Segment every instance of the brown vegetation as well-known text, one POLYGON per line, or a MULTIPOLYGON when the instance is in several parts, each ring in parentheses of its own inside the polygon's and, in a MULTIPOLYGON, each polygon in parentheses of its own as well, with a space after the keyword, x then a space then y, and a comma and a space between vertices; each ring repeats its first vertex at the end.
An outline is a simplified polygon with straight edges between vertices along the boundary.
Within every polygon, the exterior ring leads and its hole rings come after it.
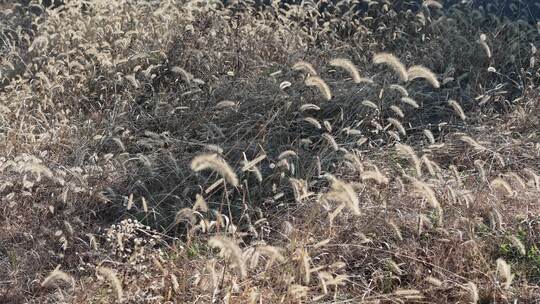
MULTIPOLYGON (((165 1, 73 1, 54 9, 45 9, 35 1, 28 5, 11 5, 0 14, 0 303, 457 303, 533 303, 540 300, 540 73, 538 62, 539 25, 519 20, 513 21, 459 4, 443 10, 438 1, 428 1, 415 12, 402 10, 382 1, 372 1, 367 10, 358 10, 347 0, 322 8, 322 4, 253 6, 246 1, 169 0, 165 1)), ((517 10, 527 8, 515 0, 517 10)))

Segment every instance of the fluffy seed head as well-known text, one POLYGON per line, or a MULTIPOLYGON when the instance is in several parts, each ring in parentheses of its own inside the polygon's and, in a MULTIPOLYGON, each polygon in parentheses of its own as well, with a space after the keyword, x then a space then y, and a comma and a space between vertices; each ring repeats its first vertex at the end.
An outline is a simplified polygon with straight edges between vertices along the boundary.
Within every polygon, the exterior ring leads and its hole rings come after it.
POLYGON ((282 249, 274 246, 265 245, 267 246, 257 246, 256 251, 267 257, 268 257, 268 261, 266 265, 266 269, 268 269, 276 262, 274 261, 283 262, 285 261, 285 259, 282 253, 282 249))
POLYGON ((472 282, 468 282, 464 287, 468 292, 469 293, 469 297, 471 301, 471 303, 475 304, 476 303, 479 301, 479 295, 477 285, 472 282))
POLYGON ((427 277, 426 280, 428 283, 436 287, 441 287, 443 283, 442 281, 434 277, 430 276, 431 277, 427 277))
POLYGON ((324 133, 322 136, 332 147, 335 151, 338 151, 339 149, 339 147, 337 143, 332 135, 328 133, 324 133))
POLYGON ((208 207, 207 204, 202 195, 198 194, 196 194, 196 200, 194 206, 193 204, 192 210, 196 211, 199 210, 203 212, 207 212, 208 211, 208 207))
POLYGON ((421 161, 426 167, 431 176, 436 176, 436 173, 434 168, 433 161, 430 160, 427 155, 423 155, 421 158, 421 161))
POLYGON ((307 118, 302 119, 306 122, 314 126, 315 128, 320 129, 323 127, 321 125, 315 118, 311 117, 305 117, 307 118))
POLYGON ((467 117, 464 112, 460 105, 457 101, 453 100, 448 100, 448 104, 452 107, 454 111, 462 120, 466 120, 467 117))
POLYGON ((402 110, 398 106, 394 105, 390 106, 390 109, 397 115, 401 118, 403 118, 405 116, 402 110))
POLYGON ((426 129, 424 130, 423 131, 424 135, 427 137, 430 143, 431 144, 435 144, 435 138, 433 134, 430 130, 426 129))
POLYGON ((444 6, 440 3, 436 1, 432 0, 427 0, 422 3, 423 6, 427 8, 433 8, 442 9, 443 7, 444 6))
POLYGON ((133 202, 133 193, 131 193, 128 198, 127 206, 126 209, 129 210, 132 208, 133 202))
POLYGON ((390 89, 397 90, 402 96, 403 97, 407 97, 409 96, 408 92, 405 87, 402 86, 398 84, 392 84, 391 86, 390 84, 390 89))
POLYGON ((291 157, 298 157, 297 153, 295 151, 291 150, 286 150, 279 154, 278 159, 280 160, 291 157))
POLYGON ((515 193, 514 192, 512 188, 508 182, 501 178, 495 178, 490 184, 491 187, 493 188, 497 188, 505 190, 506 193, 511 196, 515 193))
POLYGON ((431 206, 433 208, 439 213, 439 221, 442 221, 442 214, 443 210, 436 196, 434 191, 431 186, 426 183, 419 180, 413 177, 409 177, 407 178, 411 181, 414 188, 414 192, 422 196, 431 206))
POLYGON ((363 100, 361 104, 367 107, 373 108, 373 109, 377 110, 379 109, 377 105, 371 101, 367 100, 363 100))
POLYGON ((320 107, 316 105, 312 104, 305 104, 300 107, 301 112, 302 111, 313 110, 319 111, 320 109, 320 107))
POLYGON ((523 243, 514 235, 512 235, 508 237, 508 238, 514 247, 518 249, 519 253, 524 256, 525 254, 526 256, 526 249, 523 243))
POLYGON ((491 49, 490 48, 486 41, 487 40, 487 36, 485 34, 481 34, 478 43, 481 45, 485 52, 487 57, 490 58, 492 57, 491 49))
POLYGON ((330 65, 332 66, 339 67, 344 69, 348 72, 355 83, 359 83, 363 81, 356 67, 350 60, 342 58, 335 58, 330 61, 330 65))
POLYGON ((237 104, 233 101, 227 100, 223 100, 216 104, 215 107, 217 109, 221 109, 232 108, 236 107, 237 104))
POLYGON ((71 285, 72 286, 75 284, 74 280, 71 276, 64 272, 60 270, 59 271, 59 266, 54 270, 45 278, 41 284, 42 287, 48 287, 52 286, 55 282, 60 281, 62 281, 71 285))
POLYGON ((394 222, 393 221, 389 221, 388 223, 392 228, 393 229, 395 234, 398 239, 402 241, 403 240, 403 236, 402 235, 401 230, 398 225, 394 222))
POLYGON ((233 265, 237 267, 242 278, 244 278, 247 274, 247 272, 243 257, 242 256, 242 251, 238 245, 231 239, 227 237, 221 236, 215 236, 210 238, 208 242, 209 246, 211 247, 220 249, 220 256, 224 258, 229 259, 233 264, 233 265))
POLYGON ((148 211, 148 205, 146 200, 143 196, 141 199, 141 200, 143 208, 143 210, 146 214, 148 211))
POLYGON ((346 206, 356 215, 360 215, 359 202, 358 196, 354 190, 351 185, 338 180, 337 180, 332 184, 332 188, 336 191, 340 192, 346 199, 346 206))
POLYGON ((409 81, 413 80, 417 78, 422 78, 429 82, 434 88, 439 88, 440 84, 436 76, 432 71, 425 67, 420 65, 416 65, 411 67, 410 67, 407 72, 409 81))
POLYGON ((396 149, 399 153, 408 157, 409 157, 415 168, 417 175, 418 176, 422 176, 421 165, 421 163, 413 148, 408 145, 396 143, 396 149))
POLYGON ((189 208, 182 208, 177 212, 175 217, 174 218, 174 223, 177 224, 184 222, 189 223, 193 225, 197 221, 197 217, 195 216, 195 212, 189 208))
POLYGON ((460 139, 464 142, 468 144, 476 150, 480 152, 485 151, 486 149, 485 147, 480 144, 470 137, 468 136, 461 136, 460 139))
POLYGON ((109 281, 109 283, 112 287, 115 293, 116 298, 118 302, 122 302, 123 296, 123 291, 122 286, 120 281, 112 269, 105 267, 97 267, 96 270, 100 275, 104 276, 107 281, 109 281))
POLYGON ((402 102, 411 106, 416 109, 420 107, 419 106, 417 102, 411 98, 406 96, 401 98, 401 102, 402 102))
POLYGON ((295 63, 292 68, 295 70, 303 71, 311 75, 312 76, 316 76, 317 74, 317 72, 311 64, 307 62, 303 61, 298 61, 300 62, 295 63))
POLYGON ((378 64, 385 64, 391 67, 396 73, 400 79, 400 80, 405 82, 408 81, 408 75, 407 71, 405 67, 400 61, 397 57, 392 54, 382 52, 384 53, 379 53, 374 55, 373 59, 373 63, 378 64))
POLYGON ((398 132, 392 130, 388 130, 386 131, 393 139, 394 137, 395 141, 400 142, 401 140, 401 139, 398 132))
POLYGON ((317 87, 326 100, 331 100, 332 96, 332 94, 330 88, 326 83, 324 80, 317 76, 310 76, 310 77, 306 79, 305 84, 308 86, 313 86, 317 87))
POLYGON ((387 119, 402 135, 406 135, 406 131, 402 124, 396 119, 392 118, 389 118, 387 119))
POLYGON ((511 272, 510 264, 509 266, 504 259, 500 258, 496 260, 497 266, 497 271, 500 277, 504 280, 504 284, 503 285, 505 289, 509 289, 512 282, 514 278, 514 276, 511 272))
POLYGON ((229 183, 234 186, 238 186, 238 179, 235 173, 232 169, 221 157, 216 154, 202 154, 195 157, 191 162, 191 169, 196 172, 198 172, 207 169, 211 169, 215 171, 219 174, 229 183))
POLYGON ((311 258, 308 252, 305 248, 301 248, 303 249, 297 250, 296 255, 299 260, 301 263, 301 271, 303 274, 303 279, 306 284, 309 284, 311 279, 311 263, 310 265, 311 258))
POLYGON ((184 81, 188 82, 188 83, 192 81, 194 77, 193 76, 192 74, 188 72, 184 69, 180 67, 176 66, 171 68, 171 72, 176 73, 174 74, 179 74, 184 81))

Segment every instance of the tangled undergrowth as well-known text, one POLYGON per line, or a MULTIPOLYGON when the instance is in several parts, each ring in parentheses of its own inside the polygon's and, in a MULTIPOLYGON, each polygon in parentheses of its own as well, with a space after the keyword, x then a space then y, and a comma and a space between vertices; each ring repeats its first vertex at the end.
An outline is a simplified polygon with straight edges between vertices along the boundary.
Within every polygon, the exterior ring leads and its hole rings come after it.
POLYGON ((189 0, 145 1, 141 0, 93 1, 74 0, 50 9, 33 0, 27 4, 0 3, 0 303, 532 303, 540 301, 540 81, 539 57, 540 25, 530 13, 540 9, 524 1, 495 1, 483 8, 464 1, 452 4, 433 1, 299 1, 295 4, 189 0))

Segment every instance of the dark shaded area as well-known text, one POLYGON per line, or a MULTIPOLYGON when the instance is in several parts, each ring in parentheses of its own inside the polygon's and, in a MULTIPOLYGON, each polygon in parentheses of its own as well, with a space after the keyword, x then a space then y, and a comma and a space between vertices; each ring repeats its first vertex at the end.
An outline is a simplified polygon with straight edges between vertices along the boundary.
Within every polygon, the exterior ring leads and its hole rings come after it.
MULTIPOLYGON (((489 0, 445 0, 439 2, 443 4, 446 9, 456 6, 466 9, 477 9, 496 16, 509 18, 511 20, 517 20, 522 19, 533 24, 540 20, 540 1, 534 0, 509 0, 500 2, 489 0)), ((389 2, 394 10, 410 10, 414 12, 421 10, 423 1, 421 0, 395 0, 389 2)), ((329 1, 321 1, 317 4, 320 12, 330 11, 334 11, 339 4, 340 0, 333 0, 329 1)), ((42 5, 47 8, 57 8, 65 4, 65 0, 42 0, 42 5)), ((302 0, 281 0, 281 8, 285 9, 290 5, 302 5, 306 2, 302 0)), ((365 2, 361 1, 353 5, 361 12, 367 12, 371 7, 365 2)), ((272 4, 272 0, 255 0, 250 2, 256 7, 268 6, 272 4)), ((227 6, 236 2, 229 0, 222 0, 223 4, 227 6)), ((30 0, 24 0, 20 2, 23 6, 29 5, 30 0)))
POLYGON ((511 20, 517 20, 522 19, 533 24, 540 20, 540 1, 534 0, 511 0, 503 1, 481 0, 449 0, 445 2, 445 7, 460 6, 464 8, 477 9, 496 16, 508 18, 511 20))
POLYGON ((64 1, 62 0, 42 0, 42 5, 45 7, 51 8, 55 8, 60 6, 64 4, 64 1))
MULTIPOLYGON (((540 1, 534 0, 511 0, 503 1, 481 0, 446 0, 444 1, 438 1, 447 9, 457 6, 463 9, 476 9, 496 16, 509 18, 511 20, 517 20, 521 19, 533 24, 540 20, 540 1)), ((393 10, 400 11, 410 10, 416 12, 422 9, 423 0, 395 0, 389 1, 393 10)), ((318 3, 319 12, 334 12, 336 8, 343 1, 337 0, 332 0, 318 3)), ((285 9, 290 5, 302 5, 303 0, 283 0, 280 7, 285 9)), ((362 1, 355 4, 357 10, 361 12, 366 12, 371 9, 368 3, 362 1)), ((265 5, 271 5, 272 0, 258 0, 253 2, 258 7, 265 5)), ((222 1, 226 5, 234 2, 229 0, 222 1)), ((373 6, 377 9, 380 9, 380 6, 373 6)))

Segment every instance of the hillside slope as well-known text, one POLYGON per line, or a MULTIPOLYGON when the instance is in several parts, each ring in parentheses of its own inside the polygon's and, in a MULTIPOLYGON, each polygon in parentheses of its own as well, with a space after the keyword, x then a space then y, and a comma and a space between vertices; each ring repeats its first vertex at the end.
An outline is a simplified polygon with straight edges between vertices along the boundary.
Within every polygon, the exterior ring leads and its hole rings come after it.
POLYGON ((437 1, 425 1, 417 12, 401 10, 389 1, 372 1, 360 11, 354 1, 258 6, 247 1, 222 2, 195 0, 140 1, 73 1, 52 10, 32 1, 29 5, 4 4, 0 24, 0 303, 385 303, 534 303, 540 301, 540 76, 539 59, 540 25, 529 21, 530 8, 525 1, 513 1, 511 19, 462 3, 443 9, 437 1))

